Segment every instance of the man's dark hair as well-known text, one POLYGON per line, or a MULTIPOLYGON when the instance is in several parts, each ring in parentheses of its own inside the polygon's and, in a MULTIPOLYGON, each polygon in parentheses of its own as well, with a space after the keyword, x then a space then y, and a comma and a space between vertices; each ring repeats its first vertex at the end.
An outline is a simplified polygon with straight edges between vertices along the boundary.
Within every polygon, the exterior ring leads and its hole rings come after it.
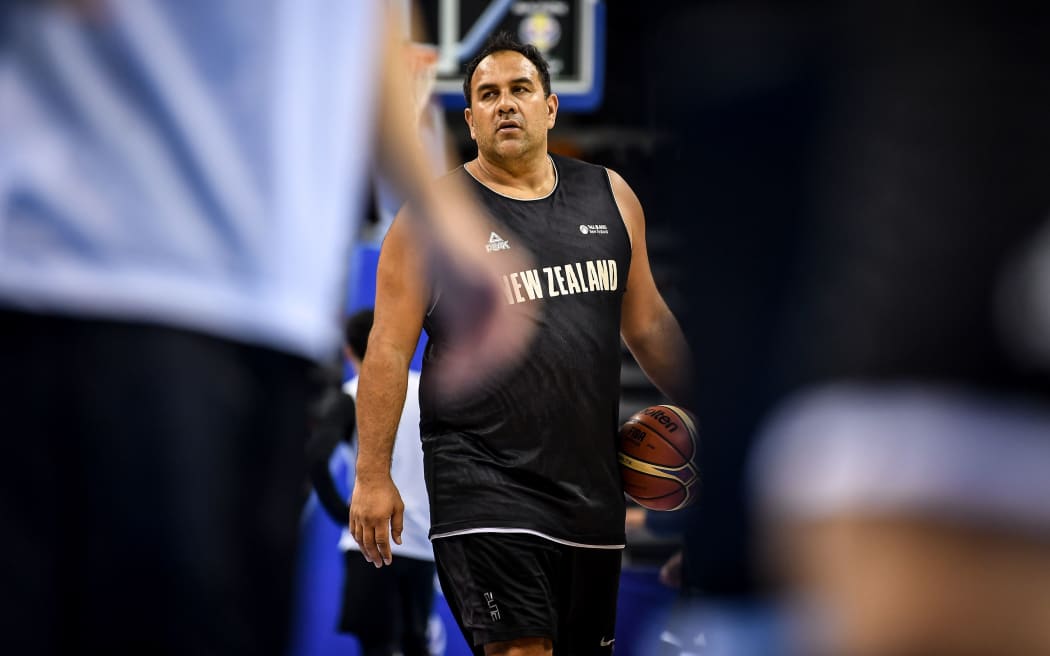
POLYGON ((518 41, 506 31, 501 31, 494 34, 485 44, 481 51, 468 63, 463 84, 463 93, 468 107, 472 106, 471 91, 471 84, 473 75, 477 67, 484 58, 496 52, 505 51, 511 51, 519 53, 532 62, 539 74, 545 97, 551 95, 550 75, 548 65, 540 52, 534 45, 522 43, 518 41))
POLYGON ((372 307, 352 313, 346 320, 344 326, 344 337, 346 346, 350 348, 357 357, 363 359, 366 352, 368 337, 373 324, 374 313, 372 307))

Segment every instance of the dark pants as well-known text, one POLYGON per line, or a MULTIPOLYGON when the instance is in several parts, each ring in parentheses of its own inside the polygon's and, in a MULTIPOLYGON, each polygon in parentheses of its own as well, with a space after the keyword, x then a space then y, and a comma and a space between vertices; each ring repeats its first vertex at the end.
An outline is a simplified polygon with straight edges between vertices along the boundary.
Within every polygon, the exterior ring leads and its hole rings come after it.
POLYGON ((308 363, 290 356, 189 332, 147 325, 65 319, 0 311, 0 653, 282 654, 287 640, 294 555, 301 494, 308 363))
POLYGON ((395 555, 390 565, 377 569, 357 551, 347 551, 345 555, 346 570, 340 631, 354 634, 360 642, 363 656, 391 656, 398 653, 407 656, 429 656, 427 630, 434 599, 435 566, 433 562, 395 555))

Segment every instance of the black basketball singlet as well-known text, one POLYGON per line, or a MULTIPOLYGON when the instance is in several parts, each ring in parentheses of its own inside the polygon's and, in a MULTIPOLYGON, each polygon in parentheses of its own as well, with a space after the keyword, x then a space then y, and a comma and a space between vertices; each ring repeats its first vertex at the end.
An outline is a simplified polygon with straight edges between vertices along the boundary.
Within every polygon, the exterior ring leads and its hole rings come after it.
POLYGON ((517 530, 531 532, 569 545, 623 546, 625 505, 616 452, 621 352, 619 333, 622 301, 630 263, 630 240, 612 193, 607 171, 602 167, 552 155, 557 177, 555 188, 546 198, 517 201, 486 188, 461 167, 449 175, 469 185, 499 224, 486 241, 475 245, 496 259, 517 248, 527 248, 536 259, 528 271, 505 270, 503 302, 534 309, 538 329, 522 362, 485 384, 479 392, 454 403, 436 397, 434 378, 428 377, 428 365, 440 360, 443 336, 435 322, 424 322, 430 339, 425 355, 420 391, 422 435, 433 538, 471 532, 517 530))

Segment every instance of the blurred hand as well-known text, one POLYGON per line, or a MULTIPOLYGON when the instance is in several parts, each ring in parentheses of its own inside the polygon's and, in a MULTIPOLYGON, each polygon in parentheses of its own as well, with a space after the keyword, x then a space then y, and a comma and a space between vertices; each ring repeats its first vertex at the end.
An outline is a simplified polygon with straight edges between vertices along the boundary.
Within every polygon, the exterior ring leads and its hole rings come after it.
POLYGON ((638 507, 628 507, 626 511, 625 522, 625 527, 628 531, 641 529, 645 527, 647 512, 644 508, 638 507))
POLYGON ((506 228, 494 226, 465 190, 449 185, 441 192, 438 209, 448 220, 431 223, 436 226, 428 255, 428 269, 440 294, 439 310, 432 318, 442 326, 446 346, 434 368, 442 393, 450 397, 468 395, 494 376, 520 360, 535 331, 535 305, 531 303, 509 304, 505 296, 503 276, 532 268, 532 255, 506 228), (488 252, 485 247, 493 230, 510 243, 508 250, 488 252))
POLYGON ((398 544, 402 543, 404 504, 397 488, 389 475, 383 476, 360 476, 356 479, 349 509, 349 526, 352 534, 367 561, 379 568, 392 562, 391 539, 398 544))
POLYGON ((661 568, 659 574, 659 581, 666 586, 677 589, 681 587, 682 583, 683 551, 679 550, 668 559, 661 568))
POLYGON ((448 337, 440 358, 434 365, 435 378, 440 381, 437 387, 443 395, 453 398, 471 394, 486 382, 517 362, 523 354, 535 326, 530 309, 510 307, 504 299, 499 274, 485 261, 471 261, 470 254, 447 252, 434 253, 430 266, 436 278, 441 281, 441 308, 434 318, 448 337))

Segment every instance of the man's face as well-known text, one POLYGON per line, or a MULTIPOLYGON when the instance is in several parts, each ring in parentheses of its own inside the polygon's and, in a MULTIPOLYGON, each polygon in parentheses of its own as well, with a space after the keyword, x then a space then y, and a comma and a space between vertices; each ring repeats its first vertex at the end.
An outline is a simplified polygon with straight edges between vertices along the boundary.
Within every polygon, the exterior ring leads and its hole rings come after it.
POLYGON ((545 153, 547 132, 554 126, 558 103, 555 94, 545 97, 538 71, 529 59, 514 51, 500 51, 487 56, 476 68, 471 81, 471 107, 467 108, 464 115, 472 138, 477 142, 479 151, 490 159, 514 159, 539 148, 545 153))

